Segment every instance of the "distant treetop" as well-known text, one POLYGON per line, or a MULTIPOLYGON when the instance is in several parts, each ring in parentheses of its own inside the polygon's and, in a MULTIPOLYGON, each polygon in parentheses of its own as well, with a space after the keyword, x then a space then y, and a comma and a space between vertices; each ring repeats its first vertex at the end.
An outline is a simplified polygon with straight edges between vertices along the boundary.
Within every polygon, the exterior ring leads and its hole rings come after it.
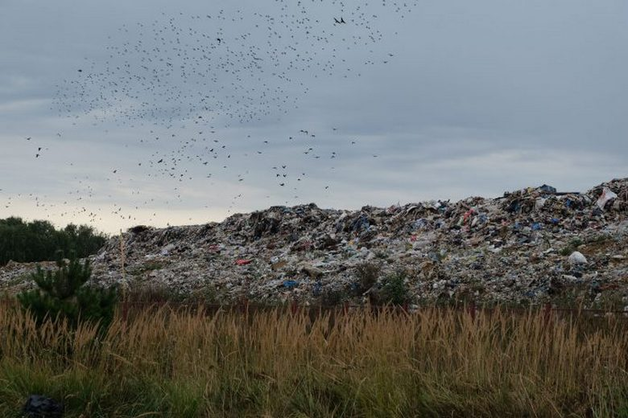
POLYGON ((26 262, 49 261, 55 260, 55 254, 58 249, 67 254, 74 252, 80 259, 95 253, 104 245, 107 237, 96 231, 92 226, 68 224, 65 228, 57 230, 50 222, 41 220, 26 222, 18 217, 11 217, 4 219, 0 219, 0 265, 5 265, 11 260, 18 262, 26 262))

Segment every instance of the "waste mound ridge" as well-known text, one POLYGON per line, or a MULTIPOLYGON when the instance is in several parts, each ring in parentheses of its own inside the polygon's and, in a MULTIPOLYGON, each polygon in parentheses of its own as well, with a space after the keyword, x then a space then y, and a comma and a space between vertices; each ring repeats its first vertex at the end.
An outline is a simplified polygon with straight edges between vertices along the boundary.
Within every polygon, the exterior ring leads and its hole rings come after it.
MULTIPOLYGON (((192 296, 209 302, 232 303, 244 299, 261 303, 295 301, 314 304, 329 302, 375 300, 385 277, 400 275, 405 278, 409 300, 415 303, 438 301, 465 301, 525 304, 551 303, 599 308, 628 309, 628 177, 601 184, 586 192, 561 192, 548 185, 505 193, 499 198, 470 197, 457 202, 433 201, 381 208, 366 206, 359 210, 322 209, 313 204, 290 207, 278 206, 248 214, 236 214, 219 223, 163 228, 137 226, 118 236, 112 237, 92 260, 94 281, 106 285, 117 284, 130 288, 159 288, 183 297, 192 296), (366 284, 365 270, 379 280, 366 284)), ((6 279, 7 273, 0 273, 0 286, 6 279)))

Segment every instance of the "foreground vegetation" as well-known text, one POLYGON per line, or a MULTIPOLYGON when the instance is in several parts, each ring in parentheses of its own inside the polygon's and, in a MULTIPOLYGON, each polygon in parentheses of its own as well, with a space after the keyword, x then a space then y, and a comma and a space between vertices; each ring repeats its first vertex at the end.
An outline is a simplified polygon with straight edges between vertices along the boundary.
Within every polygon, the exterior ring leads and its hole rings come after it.
POLYGON ((452 309, 427 308, 412 314, 389 310, 352 312, 330 311, 317 315, 301 311, 295 314, 279 309, 249 313, 222 311, 209 314, 202 309, 182 311, 164 307, 117 313, 106 335, 100 334, 95 324, 83 323, 75 329, 65 321, 47 321, 38 326, 34 319, 13 304, 0 305, 0 417, 15 417, 29 394, 39 393, 65 402, 67 417, 206 416, 399 416, 519 416, 628 416, 627 335, 620 320, 606 319, 594 326, 587 320, 548 318, 542 311, 514 314, 499 310, 472 315, 452 309))
POLYGON ((50 222, 41 220, 26 222, 17 216, 4 219, 0 219, 0 266, 7 264, 10 260, 18 262, 54 261, 57 250, 62 250, 66 254, 73 252, 80 258, 93 254, 103 246, 107 237, 97 232, 91 226, 69 224, 65 228, 57 230, 50 222))

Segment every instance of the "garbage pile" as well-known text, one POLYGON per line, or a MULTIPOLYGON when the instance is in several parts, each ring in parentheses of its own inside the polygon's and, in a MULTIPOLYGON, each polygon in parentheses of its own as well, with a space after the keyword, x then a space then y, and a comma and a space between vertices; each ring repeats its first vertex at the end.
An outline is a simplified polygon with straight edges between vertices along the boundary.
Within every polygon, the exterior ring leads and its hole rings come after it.
POLYGON ((26 286, 34 285, 31 279, 31 274, 36 272, 38 266, 45 270, 48 270, 56 268, 56 262, 48 261, 36 263, 21 263, 10 261, 4 266, 0 266, 0 293, 14 293, 18 290, 20 290, 26 286))
MULTIPOLYGON (((106 285, 117 284, 130 289, 157 286, 179 296, 200 298, 208 302, 235 303, 245 298, 257 303, 277 303, 295 300, 312 304, 348 301, 359 303, 374 298, 386 278, 402 276, 410 301, 415 303, 445 301, 473 301, 480 303, 537 304, 550 302, 559 305, 628 309, 628 182, 627 178, 604 183, 585 193, 559 191, 548 185, 505 193, 502 197, 491 199, 472 197, 456 202, 434 201, 381 208, 366 206, 357 211, 322 209, 313 204, 290 207, 278 206, 249 214, 236 214, 219 223, 158 229, 139 225, 110 240, 93 259, 93 281, 106 285)), ((0 287, 5 277, 0 274, 0 287)))

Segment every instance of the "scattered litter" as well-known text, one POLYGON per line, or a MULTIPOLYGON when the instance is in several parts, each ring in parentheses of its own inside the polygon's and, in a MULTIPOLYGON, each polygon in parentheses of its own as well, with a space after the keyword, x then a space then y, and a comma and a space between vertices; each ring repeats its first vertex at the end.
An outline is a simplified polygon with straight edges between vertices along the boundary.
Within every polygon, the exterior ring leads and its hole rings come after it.
POLYGON ((570 255, 568 259, 569 263, 574 265, 583 264, 587 264, 587 260, 585 256, 581 253, 577 251, 575 251, 570 255))
POLYGON ((298 286, 298 282, 293 280, 287 280, 283 282, 283 286, 288 289, 290 289, 294 288, 298 286))
POLYGON ((23 408, 21 416, 36 418, 44 417, 49 418, 62 418, 64 411, 64 405, 61 403, 49 398, 39 395, 30 395, 23 408))
POLYGON ((618 195, 612 191, 607 187, 604 187, 602 193, 598 199, 597 202, 598 207, 602 210, 604 210, 608 202, 618 197, 618 195))

